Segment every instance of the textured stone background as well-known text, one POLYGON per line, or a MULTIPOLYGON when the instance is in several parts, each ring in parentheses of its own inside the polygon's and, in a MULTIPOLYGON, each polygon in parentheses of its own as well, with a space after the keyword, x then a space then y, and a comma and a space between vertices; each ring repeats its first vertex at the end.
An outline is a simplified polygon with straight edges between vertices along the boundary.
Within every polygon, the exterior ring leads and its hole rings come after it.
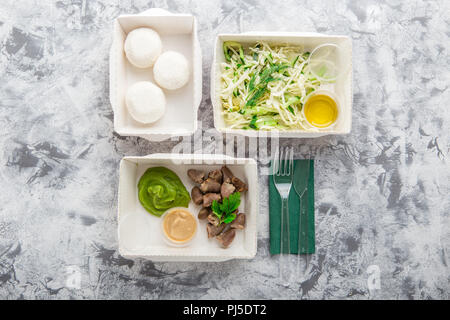
POLYGON ((97 298, 139 299, 178 298, 205 299, 209 298, 366 299, 370 298, 405 299, 448 299, 450 290, 449 254, 450 240, 450 136, 449 87, 450 1, 281 1, 275 5, 272 0, 256 1, 88 1, 84 0, 40 1, 4 1, 0 5, 0 169, 0 299, 74 299, 97 298), (108 52, 111 42, 112 20, 120 14, 140 12, 151 7, 162 7, 174 12, 187 12, 198 16, 200 40, 203 52, 203 99, 199 114, 204 126, 212 127, 212 110, 209 97, 209 75, 214 37, 221 32, 240 32, 260 30, 313 31, 351 36, 353 40, 354 89, 353 132, 347 136, 281 142, 313 150, 316 158, 316 187, 317 253, 313 258, 311 270, 289 289, 280 286, 277 276, 277 260, 268 254, 267 180, 262 177, 258 253, 252 261, 230 261, 223 263, 154 263, 150 261, 124 259, 117 254, 116 224, 118 165, 123 155, 143 155, 156 152, 169 152, 178 141, 154 143, 138 138, 121 137, 113 133, 113 116, 108 97, 108 52), (368 291, 367 268, 372 265, 380 266, 381 290, 368 291), (81 272, 81 288, 66 287, 67 275, 72 268, 81 272))

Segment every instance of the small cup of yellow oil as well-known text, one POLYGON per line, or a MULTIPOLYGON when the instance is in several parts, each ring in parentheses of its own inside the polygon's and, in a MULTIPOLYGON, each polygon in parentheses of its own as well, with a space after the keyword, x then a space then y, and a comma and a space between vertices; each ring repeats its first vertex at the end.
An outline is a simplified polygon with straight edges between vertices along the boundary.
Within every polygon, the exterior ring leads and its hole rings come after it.
POLYGON ((303 113, 306 120, 311 126, 318 128, 329 128, 333 126, 337 123, 340 113, 338 101, 333 93, 325 90, 320 90, 310 94, 307 98, 305 103, 303 107, 303 113))

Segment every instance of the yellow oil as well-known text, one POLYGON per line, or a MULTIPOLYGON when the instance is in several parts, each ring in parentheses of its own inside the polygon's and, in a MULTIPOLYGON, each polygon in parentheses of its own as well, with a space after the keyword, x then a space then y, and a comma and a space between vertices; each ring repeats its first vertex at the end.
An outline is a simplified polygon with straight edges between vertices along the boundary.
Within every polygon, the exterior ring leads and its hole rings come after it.
POLYGON ((310 97, 306 102, 304 108, 304 113, 307 120, 310 124, 314 126, 319 128, 323 128, 327 127, 331 125, 336 121, 338 114, 338 110, 336 102, 329 96, 323 94, 319 94, 310 97))

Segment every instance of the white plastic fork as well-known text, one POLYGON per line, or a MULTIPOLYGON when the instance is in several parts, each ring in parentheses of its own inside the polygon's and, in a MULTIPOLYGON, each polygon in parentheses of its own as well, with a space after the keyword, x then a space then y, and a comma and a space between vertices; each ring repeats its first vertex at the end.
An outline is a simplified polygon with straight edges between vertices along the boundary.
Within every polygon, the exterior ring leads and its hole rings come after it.
POLYGON ((280 152, 277 151, 274 158, 272 175, 274 184, 281 198, 281 225, 280 246, 279 267, 281 280, 285 286, 289 286, 290 271, 288 267, 289 262, 290 248, 289 216, 289 211, 288 200, 290 191, 292 186, 293 168, 293 148, 286 147, 284 150, 280 149, 280 152))

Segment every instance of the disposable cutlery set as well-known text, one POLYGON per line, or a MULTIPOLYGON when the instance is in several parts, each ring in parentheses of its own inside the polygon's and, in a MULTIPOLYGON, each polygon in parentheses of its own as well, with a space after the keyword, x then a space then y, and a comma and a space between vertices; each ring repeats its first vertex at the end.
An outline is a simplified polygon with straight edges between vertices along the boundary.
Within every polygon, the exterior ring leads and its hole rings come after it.
POLYGON ((293 275, 301 276, 302 271, 300 254, 305 253, 305 262, 303 271, 307 270, 309 263, 309 220, 308 199, 307 194, 310 175, 310 160, 297 160, 294 166, 294 151, 292 147, 286 147, 277 151, 272 162, 272 175, 273 183, 281 199, 281 205, 279 209, 280 231, 279 254, 279 265, 280 277, 284 285, 289 285, 290 279, 293 275), (298 198, 298 210, 290 210, 289 199, 291 192, 295 192, 298 198), (291 269, 293 259, 289 255, 292 253, 297 253, 297 272, 293 273, 291 269), (291 229, 296 230, 297 236, 293 243, 291 235, 291 229), (297 225, 291 226, 292 219, 298 221, 297 225), (294 244, 294 249, 291 245, 294 244))

